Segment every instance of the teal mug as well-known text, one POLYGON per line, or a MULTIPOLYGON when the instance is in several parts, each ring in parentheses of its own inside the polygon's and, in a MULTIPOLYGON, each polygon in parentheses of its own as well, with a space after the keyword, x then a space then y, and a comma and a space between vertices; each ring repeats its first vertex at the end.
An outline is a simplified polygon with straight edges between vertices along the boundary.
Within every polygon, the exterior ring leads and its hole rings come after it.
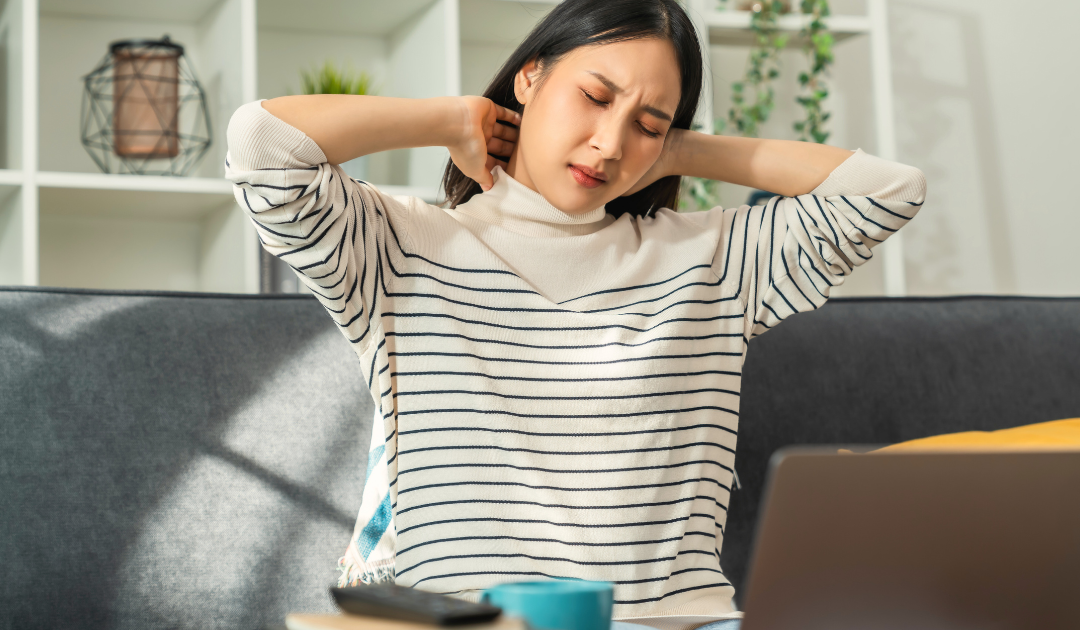
POLYGON ((530 627, 536 630, 610 630, 613 605, 613 583, 578 580, 554 580, 549 581, 507 583, 495 586, 484 591, 480 600, 502 608, 505 614, 524 618, 530 627))

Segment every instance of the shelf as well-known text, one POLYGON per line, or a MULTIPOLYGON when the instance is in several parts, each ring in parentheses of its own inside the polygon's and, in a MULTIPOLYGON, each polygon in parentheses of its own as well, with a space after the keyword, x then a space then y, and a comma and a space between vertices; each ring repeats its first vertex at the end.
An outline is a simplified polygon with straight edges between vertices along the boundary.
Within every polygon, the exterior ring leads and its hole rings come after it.
POLYGON ((0 185, 6 186, 19 185, 23 184, 24 178, 23 171, 10 169, 0 169, 0 185))
POLYGON ((322 0, 317 4, 318 10, 313 10, 312 4, 288 0, 259 0, 257 13, 258 27, 292 32, 305 31, 321 35, 330 34, 340 35, 385 36, 393 33, 434 4, 435 0, 396 0, 390 3, 383 0, 322 0))
POLYGON ((84 78, 107 55, 110 42, 126 39, 157 39, 167 34, 175 42, 184 46, 184 54, 206 94, 212 142, 207 153, 189 175, 211 177, 224 174, 224 129, 229 117, 243 101, 239 92, 241 68, 238 39, 240 15, 237 0, 196 0, 192 2, 169 2, 162 0, 103 0, 97 3, 72 0, 43 0, 39 24, 38 168, 48 171, 96 173, 99 168, 81 143, 80 121, 82 117, 84 78))
POLYGON ((124 218, 139 220, 178 220, 197 219, 217 210, 234 208, 240 212, 231 193, 223 194, 185 193, 139 190, 60 188, 41 188, 39 192, 40 212, 42 216, 82 216, 124 218))
MULTIPOLYGON (((140 219, 181 219, 201 217, 224 206, 240 210, 235 201, 232 184, 225 179, 51 172, 39 172, 37 176, 42 214, 76 216, 122 217, 140 219)), ((429 202, 434 202, 439 190, 431 187, 386 185, 374 184, 382 193, 394 196, 418 197, 429 202)), ((0 171, 0 185, 5 183, 3 176, 13 171, 0 171)))
POLYGON ((43 207, 40 219, 40 284, 50 286, 120 289, 141 289, 236 292, 246 290, 245 250, 242 244, 247 234, 245 220, 238 208, 221 205, 219 211, 207 212, 203 217, 181 217, 176 220, 164 220, 159 216, 147 217, 143 220, 116 215, 65 214, 70 206, 48 209, 59 201, 52 195, 70 194, 72 189, 42 190, 43 207))
MULTIPOLYGON (((713 11, 705 14, 704 19, 709 31, 710 45, 746 46, 755 44, 755 35, 751 28, 751 11, 713 11)), ((834 15, 823 19, 837 43, 852 37, 869 33, 871 27, 869 18, 863 16, 847 15, 834 15)), ((797 35, 810 21, 810 16, 803 14, 786 14, 779 16, 778 26, 781 31, 792 35, 787 44, 788 47, 802 47, 806 42, 806 38, 797 35)))
POLYGON ((54 215, 106 216, 145 219, 149 218, 172 219, 200 217, 227 204, 235 204, 231 183, 223 179, 78 173, 40 172, 37 176, 42 214, 54 215))
MULTIPOLYGON (((188 177, 151 176, 118 174, 58 172, 43 171, 36 174, 36 179, 39 186, 47 188, 73 188, 106 190, 217 194, 232 196, 232 184, 225 179, 188 177)), ((3 171, 0 171, 0 182, 2 182, 3 171)))
POLYGON ((204 18, 219 2, 219 0, 185 0, 181 2, 149 2, 145 0, 113 0, 88 2, 84 0, 40 0, 40 14, 81 18, 160 21, 181 22, 193 24, 204 18))

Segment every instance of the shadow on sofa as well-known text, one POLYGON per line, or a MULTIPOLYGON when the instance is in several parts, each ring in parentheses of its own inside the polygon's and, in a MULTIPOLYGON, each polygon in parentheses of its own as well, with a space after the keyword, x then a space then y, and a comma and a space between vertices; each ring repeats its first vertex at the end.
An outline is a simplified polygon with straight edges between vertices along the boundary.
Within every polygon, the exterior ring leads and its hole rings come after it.
MULTIPOLYGON (((309 297, 33 289, 0 287, 0 520, 4 586, 0 612, 1 628, 261 628, 280 622, 287 611, 333 611, 326 587, 336 580, 336 562, 348 542, 359 501, 373 409, 353 351, 315 300, 309 297)), ((997 429, 1080 414, 1080 299, 963 297, 934 299, 838 299, 751 342, 745 372, 737 465, 742 487, 732 499, 721 563, 735 585, 743 583, 768 456, 777 448, 792 443, 888 443, 944 432, 997 429)))

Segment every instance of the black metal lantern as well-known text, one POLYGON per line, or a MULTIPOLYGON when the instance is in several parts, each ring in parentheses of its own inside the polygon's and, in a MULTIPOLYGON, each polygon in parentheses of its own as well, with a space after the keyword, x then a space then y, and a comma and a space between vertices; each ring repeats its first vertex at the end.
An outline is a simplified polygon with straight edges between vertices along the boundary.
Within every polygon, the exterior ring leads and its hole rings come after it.
POLYGON ((207 154, 211 141, 210 123, 205 93, 184 55, 184 48, 165 35, 161 40, 127 40, 112 42, 108 53, 93 71, 84 77, 85 87, 82 105, 81 135, 84 147, 104 173, 184 176, 207 154))

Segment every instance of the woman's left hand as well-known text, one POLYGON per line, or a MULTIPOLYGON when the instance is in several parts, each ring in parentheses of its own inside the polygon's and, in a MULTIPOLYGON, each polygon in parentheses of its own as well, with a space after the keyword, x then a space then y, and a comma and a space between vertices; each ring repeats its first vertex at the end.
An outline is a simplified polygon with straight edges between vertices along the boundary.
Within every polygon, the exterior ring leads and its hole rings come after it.
POLYGON ((691 131, 682 129, 670 129, 666 135, 664 145, 660 155, 651 168, 626 192, 622 196, 628 196, 641 190, 664 177, 679 174, 674 166, 676 162, 675 157, 685 135, 691 131))

